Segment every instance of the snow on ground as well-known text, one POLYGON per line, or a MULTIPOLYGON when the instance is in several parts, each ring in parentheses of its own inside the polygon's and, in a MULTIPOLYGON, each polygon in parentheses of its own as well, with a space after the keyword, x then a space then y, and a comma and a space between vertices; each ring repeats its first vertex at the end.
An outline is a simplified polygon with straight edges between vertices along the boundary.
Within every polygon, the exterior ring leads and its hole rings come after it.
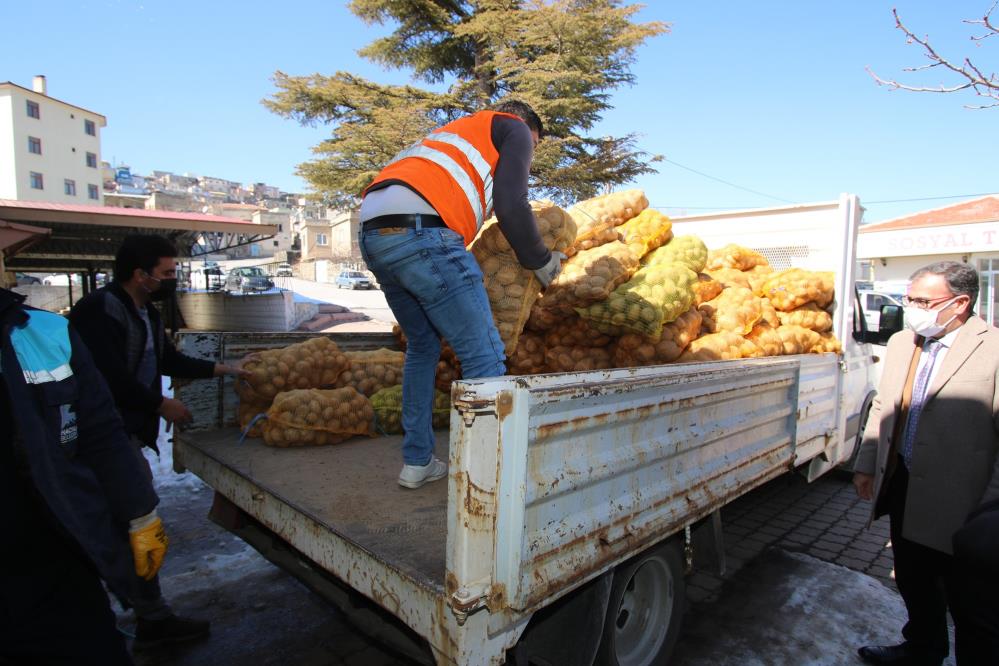
MULTIPOLYGON (((768 666, 778 664, 806 664, 810 666, 836 666, 861 663, 855 652, 859 646, 874 644, 893 644, 901 642, 900 631, 906 615, 900 596, 870 576, 802 554, 772 549, 744 567, 728 582, 718 602, 692 609, 676 653, 676 663, 682 666, 768 666)), ((944 664, 953 666, 952 656, 944 664)))

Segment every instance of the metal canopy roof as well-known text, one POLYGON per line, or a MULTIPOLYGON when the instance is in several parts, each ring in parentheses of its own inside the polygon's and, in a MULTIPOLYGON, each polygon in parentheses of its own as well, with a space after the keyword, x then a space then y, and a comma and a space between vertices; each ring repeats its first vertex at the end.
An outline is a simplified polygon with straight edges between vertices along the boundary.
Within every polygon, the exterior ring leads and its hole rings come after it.
POLYGON ((6 269, 21 271, 78 272, 111 269, 118 248, 126 235, 137 233, 156 233, 169 238, 177 247, 180 258, 214 252, 271 238, 279 231, 276 225, 258 224, 212 215, 99 206, 68 205, 44 202, 6 200, 0 199, 0 222, 25 223, 52 230, 50 236, 6 261, 6 269))

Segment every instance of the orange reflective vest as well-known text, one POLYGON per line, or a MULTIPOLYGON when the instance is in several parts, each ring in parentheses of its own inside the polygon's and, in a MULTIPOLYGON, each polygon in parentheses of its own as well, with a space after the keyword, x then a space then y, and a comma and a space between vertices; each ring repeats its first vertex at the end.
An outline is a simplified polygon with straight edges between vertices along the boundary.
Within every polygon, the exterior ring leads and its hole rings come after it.
POLYGON ((491 139, 492 120, 497 114, 522 120, 514 115, 489 111, 481 111, 442 126, 420 141, 400 152, 377 176, 364 192, 366 194, 379 183, 387 181, 401 181, 420 194, 439 214, 447 226, 464 237, 466 245, 470 243, 486 219, 491 215, 493 206, 493 175, 500 156, 491 139))

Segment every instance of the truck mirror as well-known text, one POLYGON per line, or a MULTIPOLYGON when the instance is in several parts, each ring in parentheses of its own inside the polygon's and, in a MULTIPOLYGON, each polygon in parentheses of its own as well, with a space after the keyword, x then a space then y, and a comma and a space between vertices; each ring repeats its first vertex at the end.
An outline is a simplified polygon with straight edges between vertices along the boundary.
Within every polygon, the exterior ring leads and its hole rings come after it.
POLYGON ((879 332, 884 331, 889 336, 899 331, 903 328, 903 307, 893 304, 884 304, 880 309, 879 332))

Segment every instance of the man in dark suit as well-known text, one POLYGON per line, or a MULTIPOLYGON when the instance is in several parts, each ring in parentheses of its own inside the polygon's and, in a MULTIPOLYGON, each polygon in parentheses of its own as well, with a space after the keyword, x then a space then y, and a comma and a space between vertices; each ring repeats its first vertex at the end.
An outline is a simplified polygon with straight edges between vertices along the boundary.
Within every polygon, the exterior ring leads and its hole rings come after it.
POLYGON ((999 330, 973 315, 979 287, 978 275, 969 265, 945 260, 914 272, 905 301, 905 329, 890 338, 879 392, 873 404, 855 468, 854 483, 861 498, 873 500, 872 518, 889 513, 897 584, 909 616, 902 632, 905 641, 898 645, 860 647, 859 654, 866 663, 939 665, 949 652, 946 614, 948 607, 954 617, 959 656, 966 622, 955 588, 952 538, 971 512, 984 503, 999 497, 999 440, 997 380, 999 373, 999 330))

